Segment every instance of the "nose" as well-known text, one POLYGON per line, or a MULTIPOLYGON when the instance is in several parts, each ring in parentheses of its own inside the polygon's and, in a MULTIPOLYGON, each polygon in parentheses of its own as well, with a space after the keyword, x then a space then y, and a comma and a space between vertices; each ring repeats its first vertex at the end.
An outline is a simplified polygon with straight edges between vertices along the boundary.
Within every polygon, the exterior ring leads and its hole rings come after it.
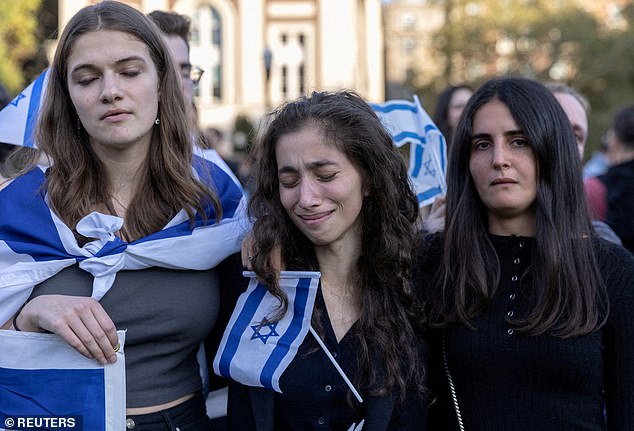
POLYGON ((301 182, 299 186, 299 198, 298 205, 303 208, 310 208, 319 205, 320 201, 319 188, 315 181, 311 179, 304 178, 301 182))
POLYGON ((493 146, 492 156, 493 158, 493 166, 497 169, 506 169, 510 167, 510 161, 509 154, 505 146, 505 145, 498 143, 494 143, 493 146))
POLYGON ((119 82, 116 75, 111 72, 107 71, 103 74, 102 81, 102 89, 100 99, 102 103, 111 103, 121 98, 121 91, 119 87, 119 82))

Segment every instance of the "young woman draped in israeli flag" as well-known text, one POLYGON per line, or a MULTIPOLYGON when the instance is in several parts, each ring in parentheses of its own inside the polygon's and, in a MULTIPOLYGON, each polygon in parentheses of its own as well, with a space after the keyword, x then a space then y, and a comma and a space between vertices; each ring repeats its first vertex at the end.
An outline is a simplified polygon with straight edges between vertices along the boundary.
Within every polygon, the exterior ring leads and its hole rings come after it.
MULTIPOLYGON (((418 202, 409 184, 406 166, 373 110, 362 98, 352 92, 343 91, 334 93, 317 92, 281 107, 274 115, 256 149, 255 189, 248 208, 254 220, 250 263, 253 269, 285 307, 295 307, 280 287, 279 266, 274 263, 278 249, 288 271, 320 271, 321 277, 316 296, 311 325, 316 335, 308 333, 279 380, 280 391, 235 383, 230 385, 228 411, 229 428, 235 430, 425 430, 426 408, 423 384, 426 348, 418 330, 422 315, 414 307, 410 290, 409 278, 417 228, 418 202)), ((257 339, 255 345, 265 346, 257 339)))
POLYGON ((127 424, 137 430, 164 429, 166 422, 181 429, 208 429, 196 352, 214 325, 219 307, 219 293, 226 275, 219 267, 236 253, 246 229, 245 200, 241 187, 211 162, 192 156, 191 138, 178 75, 158 29, 139 11, 122 3, 106 1, 81 9, 64 27, 52 65, 35 138, 40 151, 50 157, 50 168, 34 167, 4 186, 0 193, 0 319, 7 329, 56 333, 83 354, 102 363, 115 361, 116 329, 126 329, 127 424))

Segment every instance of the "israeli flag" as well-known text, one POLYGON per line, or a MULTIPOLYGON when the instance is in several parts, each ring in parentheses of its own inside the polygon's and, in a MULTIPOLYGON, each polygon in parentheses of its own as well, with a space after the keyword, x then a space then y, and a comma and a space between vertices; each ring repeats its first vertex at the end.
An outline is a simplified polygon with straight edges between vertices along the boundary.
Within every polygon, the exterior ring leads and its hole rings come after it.
POLYGON ((240 296, 226 329, 213 363, 215 373, 249 386, 264 387, 280 392, 279 381, 281 375, 293 359, 309 330, 320 274, 316 272, 282 271, 280 275, 280 286, 288 298, 288 310, 278 321, 280 302, 258 281, 254 272, 244 272, 245 276, 252 278, 246 291, 240 296))
POLYGON ((43 99, 48 78, 48 68, 33 82, 27 87, 14 99, 0 111, 0 142, 20 146, 31 147, 35 147, 34 136, 35 127, 39 113, 40 106, 43 99))
POLYGON ((49 334, 0 330, 0 406, 0 430, 37 429, 60 430, 74 429, 88 431, 119 431, 125 429, 125 389, 125 361, 124 348, 125 334, 122 330, 118 332, 120 346, 115 363, 103 366, 79 353, 57 335, 49 334))
POLYGON ((414 94, 414 102, 403 100, 391 100, 383 104, 370 104, 392 138, 395 145, 399 148, 408 143, 410 144, 409 165, 408 172, 413 184, 420 206, 431 204, 437 196, 446 194, 446 141, 440 131, 420 104, 418 97, 414 94))
POLYGON ((136 270, 150 267, 201 270, 213 268, 230 255, 240 250, 242 240, 250 225, 246 212, 246 198, 241 188, 221 169, 204 159, 196 157, 193 169, 198 178, 215 189, 223 210, 222 219, 218 220, 211 202, 206 205, 206 224, 202 214, 196 214, 193 227, 186 212, 182 209, 162 230, 129 243, 122 240, 115 234, 123 226, 123 219, 115 216, 93 212, 81 219, 76 228, 79 233, 94 240, 82 246, 78 244, 71 229, 63 223, 49 207, 48 198, 43 189, 45 174, 42 169, 36 168, 14 180, 0 192, 0 295, 0 324, 6 322, 28 298, 34 286, 53 276, 65 268, 75 264, 94 276, 92 297, 99 300, 111 287, 119 270, 136 270))

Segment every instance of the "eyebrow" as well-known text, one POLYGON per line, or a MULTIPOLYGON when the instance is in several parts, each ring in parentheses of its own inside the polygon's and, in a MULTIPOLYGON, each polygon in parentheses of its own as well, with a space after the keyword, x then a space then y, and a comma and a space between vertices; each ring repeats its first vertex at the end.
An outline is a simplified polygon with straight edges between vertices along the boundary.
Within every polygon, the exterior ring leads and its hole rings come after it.
MULTIPOLYGON (((120 65, 125 63, 137 61, 145 64, 146 60, 140 56, 130 56, 118 60, 113 63, 116 65, 120 65)), ((95 69, 96 67, 93 63, 82 63, 77 65, 71 70, 71 74, 83 69, 95 69)))
MULTIPOLYGON (((326 166, 332 165, 336 165, 336 163, 332 161, 326 160, 321 160, 313 162, 306 165, 307 170, 311 170, 326 166)), ((293 173, 297 172, 297 169, 291 166, 283 166, 278 170, 278 174, 293 173)))
MULTIPOLYGON (((512 130, 504 132, 504 136, 508 137, 519 136, 523 136, 525 135, 523 131, 519 130, 512 130)), ((492 134, 486 133, 480 133, 472 135, 471 140, 486 138, 490 138, 492 134)))

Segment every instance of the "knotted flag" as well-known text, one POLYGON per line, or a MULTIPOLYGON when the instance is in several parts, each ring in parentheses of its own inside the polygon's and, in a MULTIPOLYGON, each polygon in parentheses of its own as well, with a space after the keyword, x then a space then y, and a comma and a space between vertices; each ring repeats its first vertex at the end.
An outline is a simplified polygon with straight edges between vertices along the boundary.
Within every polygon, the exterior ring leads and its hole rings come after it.
POLYGON ((250 386, 264 387, 280 392, 279 378, 293 359, 309 330, 320 274, 319 272, 283 271, 280 274, 280 287, 288 298, 288 307, 285 314, 280 316, 280 301, 268 291, 266 287, 258 281, 253 272, 244 272, 245 276, 252 277, 247 290, 240 296, 226 329, 213 363, 215 373, 222 376, 250 386))
POLYGON ((445 172, 446 168, 446 141, 440 131, 420 104, 418 97, 414 94, 414 102, 403 100, 391 100, 383 104, 370 104, 392 138, 397 149, 408 143, 410 144, 408 172, 412 182, 420 206, 431 204, 437 196, 445 194, 446 190, 445 172))
POLYGON ((93 240, 82 246, 78 244, 70 227, 66 226, 50 208, 44 188, 45 174, 42 169, 36 168, 15 179, 0 192, 0 324, 6 322, 28 298, 34 286, 53 276, 66 267, 76 264, 94 276, 92 297, 99 300, 112 285, 119 270, 136 270, 151 267, 178 269, 203 270, 213 268, 229 255, 239 251, 243 237, 250 227, 246 212, 246 198, 241 188, 221 169, 209 161, 195 156, 193 171, 196 176, 215 190, 222 207, 222 218, 218 220, 213 205, 207 203, 205 210, 206 221, 202 214, 196 213, 193 227, 185 210, 181 210, 162 230, 128 243, 119 238, 115 233, 123 226, 123 219, 115 216, 93 212, 81 219, 76 227, 77 232, 93 240))

